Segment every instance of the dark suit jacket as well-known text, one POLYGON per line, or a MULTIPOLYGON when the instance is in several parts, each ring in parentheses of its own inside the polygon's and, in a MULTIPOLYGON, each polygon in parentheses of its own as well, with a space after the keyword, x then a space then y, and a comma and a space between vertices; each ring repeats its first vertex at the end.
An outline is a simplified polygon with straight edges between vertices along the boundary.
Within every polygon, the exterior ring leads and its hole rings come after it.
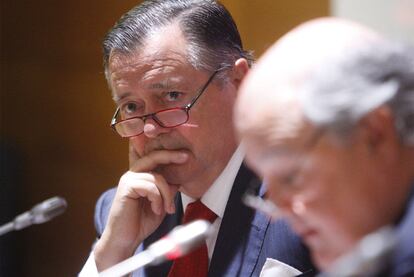
MULTIPOLYGON (((210 266, 208 276, 258 276, 267 258, 273 258, 290 265, 306 274, 300 276, 313 276, 315 272, 311 263, 308 252, 299 239, 283 221, 270 222, 268 217, 245 206, 241 201, 242 196, 255 177, 251 171, 242 166, 238 173, 229 198, 220 228, 210 266)), ((172 215, 167 215, 157 230, 144 241, 137 251, 143 249, 163 236, 180 223, 183 214, 181 198, 177 193, 176 204, 176 213, 172 215)), ((96 206, 95 221, 98 237, 102 233, 106 223, 110 207, 116 190, 112 188, 101 196, 96 206)), ((167 262, 160 265, 146 268, 142 276, 155 277, 167 276, 172 262, 167 262)), ((255 192, 259 193, 260 188, 255 192)))
POLYGON ((388 271, 387 276, 398 277, 403 277, 414 276, 414 183, 413 183, 410 197, 408 199, 406 207, 404 213, 399 221, 395 227, 396 234, 397 238, 397 243, 393 253, 390 268, 388 271))

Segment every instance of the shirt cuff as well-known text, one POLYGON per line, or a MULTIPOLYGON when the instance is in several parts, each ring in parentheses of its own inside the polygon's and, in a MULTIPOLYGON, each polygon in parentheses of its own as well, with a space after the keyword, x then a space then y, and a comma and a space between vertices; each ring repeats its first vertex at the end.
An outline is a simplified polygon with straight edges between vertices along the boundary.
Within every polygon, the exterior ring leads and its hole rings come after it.
POLYGON ((83 267, 81 271, 78 275, 78 277, 94 277, 99 275, 96 265, 96 264, 93 251, 92 251, 89 256, 88 259, 83 267))

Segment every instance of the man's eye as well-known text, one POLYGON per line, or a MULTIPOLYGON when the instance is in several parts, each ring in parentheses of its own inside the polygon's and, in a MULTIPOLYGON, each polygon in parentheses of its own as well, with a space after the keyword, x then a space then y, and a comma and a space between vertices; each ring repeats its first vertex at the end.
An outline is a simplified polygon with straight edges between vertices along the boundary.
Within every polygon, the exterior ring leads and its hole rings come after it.
POLYGON ((125 114, 132 114, 136 112, 138 108, 137 109, 137 104, 132 102, 128 103, 126 103, 122 108, 122 112, 125 114))
POLYGON ((294 186, 297 184, 299 177, 298 175, 300 175, 299 169, 294 169, 287 173, 282 176, 281 175, 280 182, 283 184, 289 186, 294 186))
POLYGON ((183 93, 175 91, 170 91, 172 92, 167 92, 165 95, 166 100, 169 101, 176 101, 180 100, 181 96, 182 98, 183 93))
POLYGON ((282 177, 281 180, 282 183, 290 186, 291 185, 295 182, 296 176, 296 174, 292 173, 293 174, 289 174, 282 177))

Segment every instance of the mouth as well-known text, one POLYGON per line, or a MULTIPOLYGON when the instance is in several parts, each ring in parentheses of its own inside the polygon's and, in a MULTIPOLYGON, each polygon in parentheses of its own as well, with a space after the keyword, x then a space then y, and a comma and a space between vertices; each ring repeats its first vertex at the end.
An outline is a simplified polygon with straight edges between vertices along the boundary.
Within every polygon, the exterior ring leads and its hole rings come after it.
POLYGON ((160 147, 158 148, 154 148, 150 149, 147 151, 145 151, 145 153, 146 155, 152 152, 157 151, 165 150, 170 151, 189 151, 189 150, 185 148, 175 147, 177 148, 173 147, 169 148, 170 147, 160 147))
POLYGON ((147 155, 152 152, 155 151, 165 150, 170 151, 183 151, 190 152, 190 150, 182 144, 180 143, 162 143, 158 141, 147 145, 144 150, 144 154, 147 155))
POLYGON ((307 244, 314 240, 314 238, 318 235, 318 231, 315 229, 308 226, 301 225, 297 224, 291 224, 291 225, 293 229, 307 244))
POLYGON ((317 235, 318 234, 317 231, 312 229, 307 229, 309 230, 303 231, 303 232, 299 234, 303 239, 305 242, 310 243, 317 235))

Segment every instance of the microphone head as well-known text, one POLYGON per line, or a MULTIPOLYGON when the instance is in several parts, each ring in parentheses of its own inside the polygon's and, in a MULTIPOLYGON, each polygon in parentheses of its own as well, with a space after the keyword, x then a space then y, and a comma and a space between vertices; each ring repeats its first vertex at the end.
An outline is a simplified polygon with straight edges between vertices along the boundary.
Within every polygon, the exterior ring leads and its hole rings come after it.
POLYGON ((206 238, 211 235, 212 230, 211 225, 208 221, 204 220, 197 220, 192 222, 185 225, 181 225, 176 227, 166 236, 157 242, 151 245, 148 249, 155 258, 153 264, 157 264, 165 260, 172 260, 180 257, 185 255, 204 243, 206 238))
POLYGON ((211 225, 208 221, 204 220, 197 220, 183 226, 178 226, 174 228, 170 235, 171 240, 176 241, 174 242, 178 245, 177 250, 167 254, 169 259, 174 259, 187 254, 205 242, 206 238, 210 235, 212 230, 211 225))
POLYGON ((46 200, 41 203, 38 204, 31 209, 30 213, 32 216, 32 223, 36 224, 40 224, 48 221, 57 216, 61 214, 65 211, 67 207, 67 203, 65 199, 57 196, 46 200))

